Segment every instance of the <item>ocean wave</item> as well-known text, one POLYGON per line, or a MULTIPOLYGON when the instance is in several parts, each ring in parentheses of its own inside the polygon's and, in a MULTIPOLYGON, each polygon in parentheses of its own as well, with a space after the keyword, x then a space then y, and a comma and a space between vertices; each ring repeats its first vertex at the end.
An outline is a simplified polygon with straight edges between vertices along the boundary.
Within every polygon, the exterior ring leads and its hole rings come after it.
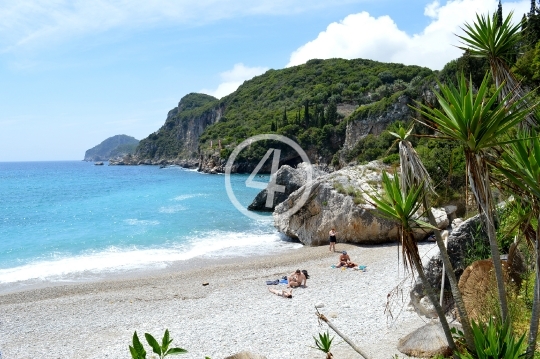
POLYGON ((56 282, 60 281, 78 281, 95 279, 109 273, 118 273, 146 269, 157 269, 164 268, 172 263, 198 257, 225 258, 267 254, 299 248, 302 244, 285 241, 276 233, 267 233, 253 232, 249 233, 218 231, 209 231, 211 232, 194 233, 190 239, 185 238, 166 247, 158 248, 141 248, 133 247, 127 248, 111 247, 102 251, 69 256, 64 254, 55 254, 51 259, 39 260, 20 266, 0 270, 0 283, 5 284, 35 280, 56 282))

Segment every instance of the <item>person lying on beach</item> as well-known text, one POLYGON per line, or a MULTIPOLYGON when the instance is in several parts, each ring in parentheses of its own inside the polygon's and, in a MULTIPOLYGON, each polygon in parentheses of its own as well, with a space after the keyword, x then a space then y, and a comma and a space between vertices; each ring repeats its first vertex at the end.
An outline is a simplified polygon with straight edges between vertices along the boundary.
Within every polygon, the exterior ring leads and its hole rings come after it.
POLYGON ((288 287, 290 288, 302 286, 306 287, 307 277, 298 269, 288 277, 288 287))
POLYGON ((352 268, 357 266, 357 264, 356 264, 351 261, 349 256, 346 251, 343 251, 341 255, 340 256, 338 265, 335 266, 338 268, 343 267, 347 267, 352 268))
POLYGON ((282 297, 292 299, 292 289, 289 291, 273 289, 274 288, 268 288, 268 289, 270 292, 282 297))

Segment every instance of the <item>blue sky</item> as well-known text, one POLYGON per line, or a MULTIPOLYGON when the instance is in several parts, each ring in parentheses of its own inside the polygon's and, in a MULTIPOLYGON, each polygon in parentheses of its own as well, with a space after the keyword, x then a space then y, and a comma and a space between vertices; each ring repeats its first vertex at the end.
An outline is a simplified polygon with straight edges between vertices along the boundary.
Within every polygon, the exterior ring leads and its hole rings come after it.
MULTIPOLYGON (((380 61, 413 64, 439 69, 448 61, 461 55, 454 34, 465 21, 472 21, 475 12, 495 11, 497 0, 422 1, 418 0, 204 0, 193 1, 93 0, 22 0, 18 1, 0 0, 0 161, 81 160, 88 149, 115 134, 126 134, 141 139, 158 129, 164 122, 168 111, 176 106, 181 97, 191 92, 203 92, 221 97, 233 91, 242 82, 271 68, 278 69, 303 63, 311 58, 367 58, 380 61)), ((518 20, 530 5, 530 1, 502 2, 505 14, 514 8, 518 20)))

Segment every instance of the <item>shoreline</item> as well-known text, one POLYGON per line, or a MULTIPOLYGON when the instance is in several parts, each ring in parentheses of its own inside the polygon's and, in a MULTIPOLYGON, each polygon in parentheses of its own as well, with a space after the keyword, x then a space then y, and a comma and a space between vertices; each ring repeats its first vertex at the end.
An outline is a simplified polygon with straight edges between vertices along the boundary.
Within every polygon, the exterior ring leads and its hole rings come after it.
MULTIPOLYGON (((48 357, 89 358, 129 358, 128 346, 134 331, 152 333, 159 341, 165 329, 169 329, 174 345, 189 350, 183 358, 221 358, 245 350, 272 358, 311 358, 319 356, 313 346, 313 336, 326 331, 326 325, 319 327, 314 306, 323 302, 322 312, 374 358, 387 358, 400 353, 395 349, 398 339, 427 322, 408 309, 408 290, 404 287, 402 300, 393 304, 395 317, 391 319, 384 312, 388 293, 405 278, 402 264, 398 264, 396 244, 363 246, 338 243, 337 250, 348 250, 353 261, 368 267, 366 272, 329 268, 337 262, 338 253, 330 253, 327 246, 302 248, 275 254, 252 257, 198 259, 168 267, 158 272, 94 282, 42 287, 0 295, 0 349, 3 359, 48 357), (307 269, 311 277, 306 288, 295 289, 292 301, 270 294, 265 280, 275 280, 298 269, 307 269)), ((353 358, 357 355, 345 344, 338 344, 332 351, 337 358, 353 358)), ((421 254, 435 255, 434 244, 419 243, 421 254)), ((405 280, 409 287, 413 280, 405 280)), ((342 340, 336 336, 336 343, 342 340)))
POLYGON ((129 270, 121 269, 106 270, 99 272, 91 272, 87 274, 84 272, 75 272, 68 277, 61 279, 29 279, 20 281, 5 283, 0 283, 0 297, 20 292, 44 289, 51 287, 57 287, 86 285, 114 281, 124 281, 135 280, 150 277, 157 277, 165 275, 193 270, 199 270, 210 267, 223 265, 240 262, 246 259, 251 260, 256 260, 259 258, 277 257, 307 248, 298 242, 288 240, 283 242, 293 243, 297 243, 302 246, 296 248, 280 249, 274 248, 272 252, 268 254, 260 253, 250 253, 235 255, 208 255, 198 256, 183 260, 176 260, 171 262, 163 261, 154 266, 149 264, 145 267, 129 270))

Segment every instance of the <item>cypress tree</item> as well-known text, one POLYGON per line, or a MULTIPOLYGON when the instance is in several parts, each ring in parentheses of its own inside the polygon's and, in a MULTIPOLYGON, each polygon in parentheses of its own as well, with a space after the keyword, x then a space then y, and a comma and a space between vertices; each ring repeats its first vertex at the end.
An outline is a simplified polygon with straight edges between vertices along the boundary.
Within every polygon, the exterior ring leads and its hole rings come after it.
POLYGON ((536 14, 536 0, 531 0, 531 7, 529 15, 532 16, 536 14))
POLYGON ((283 126, 287 126, 288 125, 288 121, 287 116, 286 109, 285 107, 282 121, 283 126))
POLYGON ((322 106, 318 107, 319 119, 319 127, 322 128, 324 127, 326 123, 325 122, 324 108, 325 107, 322 106))
POLYGON ((310 123, 309 106, 309 102, 310 101, 306 100, 305 105, 304 115, 305 127, 308 128, 309 128, 310 123))
MULTIPOLYGON (((501 0, 499 0, 498 7, 496 14, 496 26, 499 27, 502 25, 503 19, 502 7, 501 0)), ((536 0, 532 0, 534 1, 536 0)))
POLYGON ((337 107, 335 103, 336 102, 331 101, 327 108, 327 117, 326 115, 327 123, 328 123, 332 125, 335 125, 337 121, 337 107))
POLYGON ((272 120, 271 125, 271 132, 275 132, 276 130, 276 126, 274 122, 272 120))

